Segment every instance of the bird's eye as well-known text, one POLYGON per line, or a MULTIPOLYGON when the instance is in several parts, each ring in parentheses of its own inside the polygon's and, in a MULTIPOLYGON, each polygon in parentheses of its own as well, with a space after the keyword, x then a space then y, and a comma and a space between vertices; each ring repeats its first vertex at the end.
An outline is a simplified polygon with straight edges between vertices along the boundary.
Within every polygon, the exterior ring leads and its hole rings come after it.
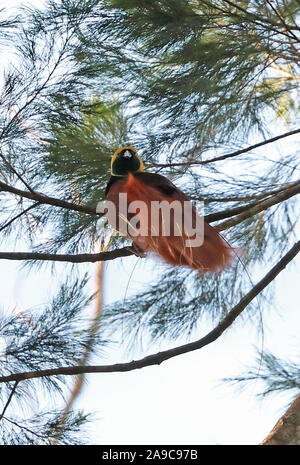
POLYGON ((128 158, 132 158, 132 154, 129 150, 125 150, 124 154, 123 152, 123 157, 128 158))

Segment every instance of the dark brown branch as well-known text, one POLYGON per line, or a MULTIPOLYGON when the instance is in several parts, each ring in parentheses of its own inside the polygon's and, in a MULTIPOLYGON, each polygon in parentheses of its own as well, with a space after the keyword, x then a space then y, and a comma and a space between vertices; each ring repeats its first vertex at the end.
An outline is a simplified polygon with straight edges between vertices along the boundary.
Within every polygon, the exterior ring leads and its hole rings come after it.
POLYGON ((111 365, 77 366, 60 367, 53 369, 15 373, 0 377, 0 383, 15 381, 20 381, 28 379, 64 375, 77 375, 83 373, 102 373, 125 372, 143 368, 148 366, 161 364, 163 362, 176 356, 200 349, 213 342, 219 338, 232 324, 254 298, 264 290, 296 256, 300 251, 300 241, 298 241, 281 259, 232 309, 220 322, 213 330, 203 337, 196 341, 189 343, 145 357, 141 359, 125 363, 119 363, 111 365))
POLYGON ((280 135, 255 144, 234 152, 226 154, 206 160, 185 162, 171 163, 165 163, 167 164, 159 163, 153 164, 150 166, 161 167, 172 167, 176 166, 199 165, 204 165, 215 162, 224 160, 228 158, 232 158, 255 149, 263 146, 277 141, 284 138, 300 133, 300 128, 280 135))
POLYGON ((247 211, 251 208, 257 205, 261 202, 257 200, 248 204, 229 209, 225 209, 225 210, 210 214, 206 215, 205 216, 205 220, 209 223, 213 222, 232 217, 241 213, 247 211))
POLYGON ((79 254, 59 254, 27 252, 0 252, 0 260, 6 259, 7 260, 30 260, 53 261, 62 262, 79 263, 92 262, 90 263, 101 261, 107 261, 122 257, 126 257, 134 254, 127 246, 122 248, 110 251, 91 254, 87 253, 79 254))
POLYGON ((97 214, 96 209, 85 205, 79 205, 74 203, 48 196, 39 192, 34 191, 30 192, 19 189, 4 183, 0 180, 0 191, 12 193, 21 197, 30 199, 38 202, 42 204, 46 204, 67 209, 85 213, 101 216, 100 214, 97 214))

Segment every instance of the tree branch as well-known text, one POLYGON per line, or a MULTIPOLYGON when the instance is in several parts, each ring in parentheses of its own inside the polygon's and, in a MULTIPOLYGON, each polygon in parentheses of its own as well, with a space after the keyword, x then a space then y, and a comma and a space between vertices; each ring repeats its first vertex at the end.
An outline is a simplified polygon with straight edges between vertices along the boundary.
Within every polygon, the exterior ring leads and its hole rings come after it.
POLYGON ((80 205, 76 204, 52 197, 46 195, 39 192, 33 191, 30 192, 19 189, 4 183, 0 180, 0 191, 9 192, 24 198, 27 198, 38 202, 42 204, 46 204, 80 212, 101 216, 101 214, 97 214, 96 209, 85 205, 80 205))
POLYGON ((253 194, 242 196, 217 197, 198 197, 196 198, 191 196, 191 200, 197 200, 195 201, 201 200, 207 203, 217 203, 236 202, 251 201, 255 201, 262 200, 269 196, 277 194, 277 193, 290 188, 299 183, 300 183, 300 179, 292 183, 284 184, 276 189, 268 191, 263 191, 259 194, 253 194))
POLYGON ((0 228, 0 232, 1 232, 10 225, 16 220, 20 218, 22 216, 26 214, 31 210, 35 208, 39 205, 40 205, 40 202, 36 202, 18 214, 16 215, 8 221, 1 227, 0 228))
POLYGON ((172 167, 177 166, 198 165, 204 165, 218 161, 224 160, 228 158, 232 158, 244 153, 251 151, 255 149, 263 146, 277 141, 283 138, 291 136, 300 133, 300 128, 294 130, 280 135, 266 140, 247 147, 243 149, 216 157, 206 160, 185 162, 171 163, 160 163, 152 164, 149 166, 160 167, 172 167))
MULTIPOLYGON (((107 261, 122 257, 133 256, 133 252, 127 247, 104 252, 91 254, 57 254, 34 252, 0 252, 0 260, 6 259, 9 260, 31 260, 52 261, 76 263, 107 261)), ((238 207, 231 210, 234 212, 241 211, 243 212, 215 226, 218 231, 222 231, 238 224, 248 218, 261 212, 271 207, 300 193, 300 182, 298 181, 295 183, 291 183, 289 187, 285 186, 282 190, 278 191, 275 195, 267 199, 256 201, 243 207, 238 207)), ((204 217, 206 221, 210 222, 217 221, 227 216, 230 216, 230 210, 225 210, 222 212, 218 212, 204 217)))
POLYGON ((298 241, 282 258, 232 309, 220 322, 215 328, 203 337, 196 341, 189 343, 145 357, 141 359, 125 363, 119 363, 111 365, 77 366, 72 366, 34 371, 15 373, 0 377, 0 383, 15 381, 19 382, 23 380, 45 377, 64 375, 77 375, 83 373, 102 373, 125 372, 143 368, 148 366, 161 364, 163 362, 176 356, 200 349, 218 339, 232 324, 255 297, 265 289, 296 256, 300 251, 300 241, 298 241))
POLYGON ((0 421, 3 418, 6 411, 9 405, 16 390, 18 383, 18 381, 15 381, 14 385, 11 391, 7 401, 5 405, 1 414, 0 415, 0 421))
POLYGON ((248 218, 261 212, 267 209, 300 193, 300 184, 298 181, 297 184, 290 188, 284 190, 267 199, 261 201, 256 204, 245 211, 230 219, 226 220, 220 224, 216 226, 217 231, 221 231, 227 229, 243 221, 248 218))
POLYGON ((30 260, 53 261, 64 262, 77 263, 81 263, 90 262, 92 263, 100 261, 107 261, 122 257, 125 257, 133 255, 133 253, 127 246, 122 248, 110 251, 90 254, 86 253, 80 254, 59 254, 27 252, 0 252, 0 259, 13 260, 19 261, 20 260, 30 260))
POLYGON ((274 427, 270 433, 263 441, 261 445, 300 445, 300 427, 299 429, 300 421, 300 394, 299 394, 283 416, 279 420, 274 427))
MULTIPOLYGON (((211 222, 217 221, 234 216, 249 210, 253 211, 253 207, 260 204, 268 197, 273 196, 272 198, 275 199, 276 194, 289 190, 293 187, 300 186, 300 180, 299 180, 292 183, 290 183, 276 190, 264 193, 258 196, 254 201, 244 205, 233 208, 228 209, 207 215, 205 216, 205 220, 210 223, 211 222)), ((226 229, 228 228, 223 228, 226 229)))

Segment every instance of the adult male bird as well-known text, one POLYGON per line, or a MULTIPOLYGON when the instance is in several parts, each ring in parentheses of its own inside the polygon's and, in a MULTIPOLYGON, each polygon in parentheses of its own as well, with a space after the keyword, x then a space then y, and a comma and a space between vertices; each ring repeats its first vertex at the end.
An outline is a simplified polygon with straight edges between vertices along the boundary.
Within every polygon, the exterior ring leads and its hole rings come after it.
POLYGON ((106 187, 105 198, 115 206, 116 221, 108 214, 108 220, 118 231, 126 231, 127 236, 133 240, 133 250, 138 255, 144 256, 148 253, 152 252, 173 266, 185 266, 199 271, 199 273, 212 272, 224 269, 230 265, 234 256, 234 249, 227 245, 219 234, 217 230, 201 219, 188 197, 167 178, 157 173, 144 172, 144 164, 133 146, 125 146, 117 149, 111 160, 111 177, 106 187), (190 212, 190 228, 187 232, 183 225, 185 221, 178 221, 178 214, 183 216, 185 211, 190 212), (202 224, 202 241, 200 245, 190 240, 196 238, 200 224, 202 224), (174 208, 159 208, 163 205, 169 207, 174 206, 174 208), (153 215, 153 205, 156 209, 157 214, 153 215), (122 204, 125 198, 126 204, 126 210, 122 204), (128 207, 131 203, 133 208, 128 207), (154 216, 158 222, 153 220, 154 216))

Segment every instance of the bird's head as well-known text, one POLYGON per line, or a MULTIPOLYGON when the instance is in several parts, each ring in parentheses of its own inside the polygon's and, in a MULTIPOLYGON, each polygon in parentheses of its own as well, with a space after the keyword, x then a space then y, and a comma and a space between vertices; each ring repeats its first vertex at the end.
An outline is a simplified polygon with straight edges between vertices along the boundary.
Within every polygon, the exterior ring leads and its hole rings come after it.
POLYGON ((130 173, 140 172, 143 171, 144 167, 143 163, 141 159, 137 153, 134 147, 130 146, 124 146, 126 147, 121 147, 117 149, 113 156, 111 160, 111 176, 126 176, 130 173))

